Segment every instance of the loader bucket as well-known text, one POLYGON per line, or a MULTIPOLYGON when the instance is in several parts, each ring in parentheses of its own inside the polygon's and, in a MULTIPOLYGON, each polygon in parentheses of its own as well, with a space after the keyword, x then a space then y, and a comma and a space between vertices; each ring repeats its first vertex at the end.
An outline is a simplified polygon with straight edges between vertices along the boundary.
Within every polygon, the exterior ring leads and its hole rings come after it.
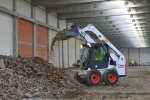
POLYGON ((72 28, 66 33, 66 36, 71 36, 71 37, 79 35, 79 32, 77 26, 74 25, 70 27, 72 28))

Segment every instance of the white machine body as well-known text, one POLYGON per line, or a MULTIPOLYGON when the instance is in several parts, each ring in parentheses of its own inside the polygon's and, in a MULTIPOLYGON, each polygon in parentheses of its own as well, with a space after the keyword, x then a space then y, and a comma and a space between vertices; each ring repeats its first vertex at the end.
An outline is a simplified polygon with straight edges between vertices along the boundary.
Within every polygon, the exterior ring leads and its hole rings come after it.
MULTIPOLYGON (((126 76, 127 72, 126 74, 126 58, 124 56, 112 43, 100 32, 91 24, 90 24, 88 25, 84 28, 80 29, 78 27, 79 34, 84 38, 88 41, 86 42, 93 43, 97 43, 85 32, 89 31, 95 34, 99 39, 101 41, 108 45, 115 53, 110 53, 111 59, 116 62, 116 65, 108 65, 108 68, 101 69, 97 69, 103 74, 106 69, 110 69, 115 68, 117 70, 118 74, 121 78, 121 76, 126 76)), ((85 76, 87 72, 88 71, 92 69, 88 68, 87 70, 80 70, 79 68, 78 73, 78 75, 81 77, 85 77, 85 76)))

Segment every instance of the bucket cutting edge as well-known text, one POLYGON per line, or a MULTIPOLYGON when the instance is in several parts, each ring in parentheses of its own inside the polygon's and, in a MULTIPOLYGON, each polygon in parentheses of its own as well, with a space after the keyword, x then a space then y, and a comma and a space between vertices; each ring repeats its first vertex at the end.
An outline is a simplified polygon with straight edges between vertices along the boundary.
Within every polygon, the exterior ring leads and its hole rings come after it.
POLYGON ((66 33, 66 36, 75 36, 79 35, 79 32, 77 26, 73 25, 72 27, 71 25, 71 29, 66 33))

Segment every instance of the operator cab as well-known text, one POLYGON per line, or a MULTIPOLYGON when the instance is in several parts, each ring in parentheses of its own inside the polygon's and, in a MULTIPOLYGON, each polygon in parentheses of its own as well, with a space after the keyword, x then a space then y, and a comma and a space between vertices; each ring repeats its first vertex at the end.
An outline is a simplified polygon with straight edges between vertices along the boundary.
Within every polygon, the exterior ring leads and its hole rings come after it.
POLYGON ((83 70, 87 70, 88 68, 93 69, 98 69, 107 68, 108 66, 109 59, 109 55, 107 51, 108 51, 108 46, 106 45, 104 46, 103 44, 99 43, 86 43, 88 44, 83 44, 81 45, 82 53, 80 59, 80 69, 83 70))

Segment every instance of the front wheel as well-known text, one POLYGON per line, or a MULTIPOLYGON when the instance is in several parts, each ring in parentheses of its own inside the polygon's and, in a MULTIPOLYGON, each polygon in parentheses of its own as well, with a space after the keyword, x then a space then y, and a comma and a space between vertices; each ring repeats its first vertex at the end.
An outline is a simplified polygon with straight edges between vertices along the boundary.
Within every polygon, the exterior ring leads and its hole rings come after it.
POLYGON ((91 86, 97 86, 101 85, 102 81, 102 76, 100 71, 96 70, 90 70, 92 71, 88 71, 86 75, 86 83, 91 86))
POLYGON ((103 75, 103 80, 106 85, 111 85, 111 86, 115 85, 118 81, 119 77, 117 72, 116 69, 108 69, 110 70, 106 70, 103 75))

